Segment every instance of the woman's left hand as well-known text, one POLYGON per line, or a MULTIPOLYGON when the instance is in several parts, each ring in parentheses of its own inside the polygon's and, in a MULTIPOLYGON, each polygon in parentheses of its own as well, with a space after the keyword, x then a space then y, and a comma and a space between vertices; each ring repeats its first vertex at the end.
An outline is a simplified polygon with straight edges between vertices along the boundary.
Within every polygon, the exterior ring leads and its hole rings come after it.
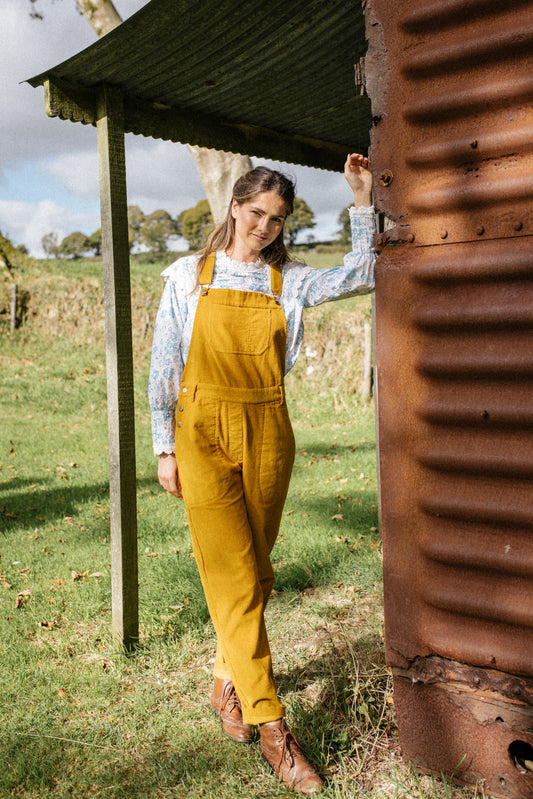
POLYGON ((344 175, 354 194, 354 203, 355 207, 368 207, 372 205, 372 176, 370 159, 360 154, 354 153, 348 155, 344 167, 344 175))

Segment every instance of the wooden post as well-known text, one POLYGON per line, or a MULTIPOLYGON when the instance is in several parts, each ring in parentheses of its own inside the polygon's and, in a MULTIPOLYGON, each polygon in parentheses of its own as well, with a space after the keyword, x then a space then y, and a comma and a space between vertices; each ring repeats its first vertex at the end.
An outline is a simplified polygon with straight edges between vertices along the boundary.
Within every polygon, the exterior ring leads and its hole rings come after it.
POLYGON ((17 285, 13 283, 11 287, 10 306, 10 333, 13 334, 16 328, 17 297, 17 285))
POLYGON ((361 395, 364 400, 369 401, 372 395, 372 352, 373 348, 372 343, 372 325, 370 320, 365 319, 363 327, 363 375, 361 383, 361 395))
POLYGON ((97 119, 104 281, 109 444, 112 598, 112 618, 114 639, 119 646, 127 650, 133 649, 138 638, 138 590, 135 445, 131 305, 124 133, 123 124, 122 96, 119 90, 103 87, 99 93, 97 119))

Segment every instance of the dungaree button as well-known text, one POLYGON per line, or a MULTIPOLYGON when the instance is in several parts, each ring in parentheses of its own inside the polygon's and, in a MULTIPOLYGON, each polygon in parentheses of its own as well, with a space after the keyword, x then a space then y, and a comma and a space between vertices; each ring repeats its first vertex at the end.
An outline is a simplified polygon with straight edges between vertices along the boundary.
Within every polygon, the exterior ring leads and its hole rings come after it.
POLYGON ((178 410, 181 412, 184 410, 184 406, 182 405, 180 405, 178 410))
POLYGON ((177 425, 178 428, 182 426, 182 422, 180 420, 179 422, 178 420, 177 425))
POLYGON ((182 393, 187 393, 187 387, 183 387, 182 389, 182 393))

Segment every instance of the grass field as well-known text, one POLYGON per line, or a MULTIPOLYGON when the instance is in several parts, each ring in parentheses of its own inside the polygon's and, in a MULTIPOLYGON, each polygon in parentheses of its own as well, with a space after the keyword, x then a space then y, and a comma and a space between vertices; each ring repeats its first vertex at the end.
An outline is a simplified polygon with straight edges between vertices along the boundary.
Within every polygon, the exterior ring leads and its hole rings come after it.
MULTIPOLYGON (((207 706, 215 641, 192 554, 183 504, 161 491, 156 481, 146 392, 151 334, 161 287, 160 266, 134 263, 132 276, 135 368, 140 604, 140 646, 132 657, 113 651, 111 639, 109 524, 105 366, 101 264, 87 261, 43 263, 20 278, 31 294, 28 318, 12 337, 2 328, 1 366, 0 515, 0 797, 174 797, 227 799, 289 796, 262 761, 257 745, 244 747, 225 739, 207 706)), ((477 792, 418 775, 400 758, 390 679, 384 660, 380 537, 378 529, 373 407, 359 398, 362 326, 371 306, 367 297, 321 307, 307 315, 306 351, 286 384, 297 442, 296 462, 279 538, 273 554, 276 574, 275 592, 268 609, 268 623, 280 693, 287 706, 289 720, 310 760, 327 782, 326 799, 473 797, 477 792)))

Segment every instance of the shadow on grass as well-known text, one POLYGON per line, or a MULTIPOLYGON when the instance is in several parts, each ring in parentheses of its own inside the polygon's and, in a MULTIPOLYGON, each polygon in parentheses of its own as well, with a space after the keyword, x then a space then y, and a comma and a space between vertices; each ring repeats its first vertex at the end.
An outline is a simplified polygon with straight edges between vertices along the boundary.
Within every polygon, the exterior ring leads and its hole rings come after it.
POLYGON ((388 700, 392 690, 390 673, 385 663, 384 645, 380 635, 372 632, 358 637, 355 627, 343 628, 343 636, 325 645, 325 651, 297 668, 275 675, 280 698, 289 697, 290 716, 294 731, 309 757, 324 769, 327 760, 342 755, 351 755, 357 750, 363 751, 377 739, 395 727, 392 708, 388 700))
MULTIPOLYGON (((22 479, 17 477, 11 481, 8 488, 0 486, 0 517, 4 534, 10 531, 30 526, 34 529, 68 517, 76 518, 80 513, 79 506, 88 503, 108 503, 109 493, 109 483, 104 480, 96 484, 74 484, 66 480, 57 486, 57 477, 43 478, 42 473, 22 479)), ((152 486, 155 493, 159 493, 160 489, 152 477, 144 477, 137 480, 137 491, 152 486)))
POLYGON ((56 739, 44 736, 38 739, 15 736, 4 741, 0 749, 4 772, 0 780, 0 795, 5 796, 30 796, 34 797, 55 796, 110 796, 116 799, 145 799, 152 796, 195 797, 205 796, 248 797, 247 784, 255 770, 253 751, 249 748, 238 747, 223 738, 222 733, 214 746, 213 734, 204 727, 188 732, 183 729, 168 730, 168 734, 140 744, 130 741, 116 747, 95 746, 88 740, 61 740, 61 732, 56 739), (220 780, 224 779, 224 792, 220 793, 220 780))

